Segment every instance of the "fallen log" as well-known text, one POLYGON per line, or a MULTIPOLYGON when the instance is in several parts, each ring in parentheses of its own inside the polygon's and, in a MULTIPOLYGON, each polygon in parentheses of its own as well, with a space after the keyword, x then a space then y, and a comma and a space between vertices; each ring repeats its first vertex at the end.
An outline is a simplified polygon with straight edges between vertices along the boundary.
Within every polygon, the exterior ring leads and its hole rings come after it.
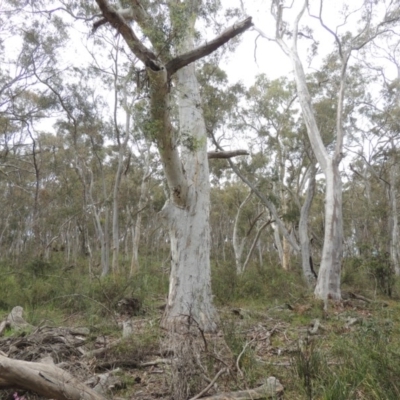
POLYGON ((273 398, 279 398, 283 393, 284 389, 279 380, 274 377, 269 377, 266 383, 258 388, 234 392, 229 392, 217 394, 207 397, 203 397, 199 400, 253 400, 273 398))
POLYGON ((67 372, 53 365, 46 363, 30 362, 11 359, 0 353, 0 389, 22 389, 32 391, 42 396, 53 399, 60 400, 105 400, 105 398, 79 381, 67 372))

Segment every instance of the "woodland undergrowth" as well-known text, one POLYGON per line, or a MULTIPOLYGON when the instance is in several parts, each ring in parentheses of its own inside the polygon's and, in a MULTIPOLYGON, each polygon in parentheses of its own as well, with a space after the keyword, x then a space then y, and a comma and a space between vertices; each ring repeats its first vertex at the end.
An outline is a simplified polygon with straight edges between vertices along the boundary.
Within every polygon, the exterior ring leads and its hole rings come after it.
MULTIPOLYGON (((329 304, 328 310, 324 310, 323 304, 315 300, 304 284, 298 267, 286 272, 276 265, 253 265, 239 278, 231 263, 213 263, 213 294, 221 319, 221 330, 233 361, 233 372, 221 374, 219 386, 225 390, 241 390, 260 386, 268 376, 275 376, 285 387, 285 399, 380 399, 400 399, 400 393, 400 286, 394 276, 377 260, 344 260, 342 279, 343 302, 329 304)), ((147 262, 146 268, 130 277, 122 271, 117 275, 101 279, 94 273, 90 274, 85 259, 73 265, 64 265, 59 259, 47 261, 34 260, 18 265, 0 264, 0 313, 3 318, 17 305, 24 307, 26 320, 32 325, 83 326, 90 328, 93 335, 116 338, 121 338, 121 329, 118 318, 118 304, 122 298, 137 298, 141 306, 135 318, 141 327, 132 337, 121 342, 108 357, 122 355, 139 359, 141 354, 162 353, 169 338, 158 327, 168 288, 168 271, 162 270, 157 263, 147 262)), ((180 399, 193 397, 204 388, 203 373, 213 378, 222 366, 210 357, 199 365, 195 358, 191 359, 190 384, 181 386, 185 377, 180 375, 182 369, 163 369, 152 375, 147 371, 123 369, 121 375, 125 384, 111 396, 143 398, 161 397, 165 390, 181 391, 180 399)), ((17 335, 16 331, 6 335, 17 335)))

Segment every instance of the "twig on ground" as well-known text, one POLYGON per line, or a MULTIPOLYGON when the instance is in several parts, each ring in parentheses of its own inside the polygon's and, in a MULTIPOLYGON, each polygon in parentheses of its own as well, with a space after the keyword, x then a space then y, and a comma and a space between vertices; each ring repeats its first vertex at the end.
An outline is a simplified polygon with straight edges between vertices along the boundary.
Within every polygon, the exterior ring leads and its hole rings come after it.
POLYGON ((206 388, 204 389, 199 393, 195 396, 190 399, 191 400, 195 400, 201 397, 202 396, 212 387, 219 377, 221 375, 228 370, 225 369, 227 368, 222 368, 216 375, 206 388))
POLYGON ((248 342, 246 342, 246 343, 243 348, 243 349, 237 358, 236 362, 236 366, 239 373, 242 378, 244 375, 239 366, 239 363, 240 359, 244 353, 246 349, 250 344, 256 340, 256 338, 255 338, 248 342))

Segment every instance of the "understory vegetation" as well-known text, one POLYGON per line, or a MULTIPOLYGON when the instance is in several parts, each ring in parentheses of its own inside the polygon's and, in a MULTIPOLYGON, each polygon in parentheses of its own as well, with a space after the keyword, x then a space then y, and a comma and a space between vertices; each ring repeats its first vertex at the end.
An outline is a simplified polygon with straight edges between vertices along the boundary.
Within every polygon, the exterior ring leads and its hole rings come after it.
MULTIPOLYGON (((304 283, 300 270, 284 271, 278 263, 259 265, 255 263, 241 276, 237 276, 233 264, 214 264, 212 268, 213 291, 221 320, 220 325, 236 365, 235 376, 220 378, 232 390, 257 387, 269 376, 276 376, 285 388, 285 399, 398 399, 400 390, 398 378, 400 371, 400 345, 397 338, 400 333, 400 287, 391 274, 382 279, 382 265, 373 260, 345 259, 343 269, 343 302, 329 304, 327 311, 322 302, 316 301, 304 283)), ((122 273, 102 279, 90 276, 84 259, 75 265, 65 265, 55 258, 46 262, 39 260, 28 262, 19 269, 3 263, 0 268, 0 310, 4 318, 16 304, 24 307, 26 321, 35 326, 83 326, 89 328, 93 338, 102 336, 115 340, 121 339, 118 303, 125 298, 136 298, 140 307, 133 319, 141 327, 105 356, 104 362, 122 358, 137 363, 153 352, 157 354, 165 340, 166 333, 158 327, 168 292, 168 271, 161 269, 159 263, 151 262, 132 277, 122 273)), ((119 376, 125 384, 113 391, 113 396, 143 398, 166 396, 171 380, 166 366, 153 375, 145 369, 124 368, 119 376)), ((202 391, 193 378, 192 396, 202 391)), ((11 331, 6 336, 23 336, 28 333, 11 331)), ((8 393, 3 391, 2 398, 8 393)))
POLYGON ((400 161, 400 0, 308 1, 272 0, 268 2, 207 0, 51 1, 5 0, 0 15, 0 400, 123 400, 256 400, 267 398, 310 400, 400 400, 400 238, 399 219, 400 161))

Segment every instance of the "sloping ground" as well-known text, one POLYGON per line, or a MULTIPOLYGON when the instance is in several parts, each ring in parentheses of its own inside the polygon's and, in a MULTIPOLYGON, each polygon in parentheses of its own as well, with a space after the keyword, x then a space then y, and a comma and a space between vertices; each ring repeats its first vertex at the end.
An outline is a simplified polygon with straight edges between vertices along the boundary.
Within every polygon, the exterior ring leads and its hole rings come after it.
MULTIPOLYGON (((100 396, 108 398, 131 398, 147 400, 170 399, 177 387, 185 391, 182 398, 193 398, 211 396, 215 399, 234 399, 257 398, 257 393, 248 390, 260 388, 268 382, 267 377, 275 376, 285 388, 283 397, 287 399, 400 399, 400 365, 399 361, 400 307, 395 301, 371 302, 364 298, 351 296, 340 304, 332 304, 326 312, 322 304, 306 297, 288 303, 260 308, 224 308, 220 310, 223 330, 217 339, 198 334, 186 349, 187 360, 180 366, 176 362, 178 356, 177 347, 158 328, 158 320, 161 314, 145 317, 120 317, 123 333, 102 334, 83 327, 69 327, 31 326, 22 318, 7 318, 0 327, 0 350, 7 359, 47 363, 69 373, 100 396), (186 379, 191 385, 179 386, 186 379), (224 351, 222 343, 230 347, 224 351)), ((40 398, 28 391, 14 388, 0 392, 0 399, 40 398)), ((0 374, 0 387, 5 377, 0 374)))

